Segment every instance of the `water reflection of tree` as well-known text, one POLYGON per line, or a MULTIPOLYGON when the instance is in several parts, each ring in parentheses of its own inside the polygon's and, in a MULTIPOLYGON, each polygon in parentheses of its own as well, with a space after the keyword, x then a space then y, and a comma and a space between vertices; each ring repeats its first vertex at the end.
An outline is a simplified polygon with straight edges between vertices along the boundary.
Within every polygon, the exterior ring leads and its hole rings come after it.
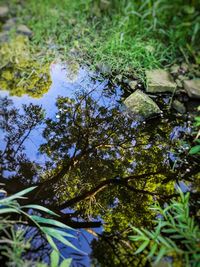
POLYGON ((100 266, 121 266, 125 267, 130 266, 140 266, 142 267, 147 266, 145 267, 151 266, 146 259, 145 255, 140 255, 138 258, 138 255, 134 255, 134 251, 136 251, 137 247, 135 247, 126 240, 127 233, 123 234, 118 232, 118 233, 113 235, 109 234, 107 235, 103 233, 99 239, 100 240, 93 240, 92 245, 93 250, 92 253, 92 261, 94 265, 95 266, 99 266, 99 263, 101 264, 100 266), (98 261, 95 260, 98 259, 98 261))
POLYGON ((6 98, 0 99, 1 112, 0 117, 1 135, 4 140, 4 146, 1 151, 0 155, 1 165, 1 178, 3 182, 6 175, 10 177, 8 181, 5 179, 6 183, 9 181, 13 182, 13 180, 16 181, 16 187, 12 188, 9 188, 9 192, 13 193, 17 191, 18 181, 23 184, 27 186, 31 184, 33 179, 36 174, 36 167, 34 163, 29 160, 24 151, 24 143, 30 135, 31 131, 41 124, 44 118, 44 114, 41 107, 32 105, 32 104, 28 106, 24 105, 23 108, 23 114, 19 114, 19 110, 15 109, 12 105, 12 101, 6 98))
MULTIPOLYGON (((55 119, 45 119, 41 106, 23 106, 22 112, 14 108, 10 100, 2 99, 1 125, 5 146, 1 153, 1 182, 6 183, 7 191, 11 193, 33 184, 39 185, 31 197, 30 202, 39 203, 50 207, 61 215, 60 220, 76 228, 85 228, 98 227, 102 224, 99 215, 105 223, 104 227, 107 235, 111 234, 119 237, 119 232, 127 228, 129 223, 139 226, 151 224, 152 214, 147 210, 148 206, 156 198, 162 201, 174 193, 173 181, 178 178, 178 173, 172 172, 166 158, 166 153, 169 148, 168 140, 164 134, 159 134, 154 126, 150 136, 146 131, 144 126, 136 127, 131 118, 121 112, 118 107, 112 108, 106 108, 102 106, 88 95, 78 95, 75 100, 67 98, 58 98, 57 103, 58 111, 55 119), (44 129, 42 133, 46 141, 40 146, 40 152, 47 155, 49 159, 45 167, 29 160, 24 149, 24 144, 31 132, 42 123, 44 129), (73 211, 61 212, 67 208, 73 208, 73 211), (155 138, 150 137, 155 134, 155 138)), ((170 131, 170 126, 165 126, 164 132, 170 131)), ((99 240, 95 247, 101 246, 102 239, 99 240)), ((120 235, 122 243, 126 235, 120 235)), ((188 173, 185 178, 189 177, 188 173)))
POLYGON ((35 58, 31 56, 29 41, 27 37, 20 35, 15 36, 10 36, 8 42, 1 43, 0 50, 0 55, 1 59, 0 66, 0 89, 3 90, 9 91, 9 94, 13 96, 21 96, 26 94, 34 98, 39 98, 43 96, 48 91, 51 84, 51 81, 49 73, 49 63, 43 64, 35 60, 35 58))

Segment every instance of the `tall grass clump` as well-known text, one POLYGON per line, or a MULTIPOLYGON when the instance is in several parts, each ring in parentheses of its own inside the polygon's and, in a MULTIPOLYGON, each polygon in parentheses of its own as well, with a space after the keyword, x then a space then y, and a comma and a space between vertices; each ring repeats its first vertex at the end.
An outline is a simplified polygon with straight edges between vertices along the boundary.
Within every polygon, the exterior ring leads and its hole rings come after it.
POLYGON ((170 65, 175 62, 186 61, 191 61, 197 64, 200 62, 200 52, 199 48, 200 34, 200 8, 199 1, 186 1, 176 0, 172 1, 162 0, 146 0, 142 1, 136 0, 78 0, 74 1, 66 0, 61 1, 49 0, 40 1, 32 0, 22 2, 21 6, 12 0, 10 5, 15 9, 21 22, 25 23, 33 30, 34 34, 32 44, 37 46, 48 48, 57 52, 57 55, 63 55, 68 56, 70 52, 83 62, 96 66, 100 63, 107 64, 113 72, 130 73, 128 72, 136 71, 141 74, 146 69, 170 65))

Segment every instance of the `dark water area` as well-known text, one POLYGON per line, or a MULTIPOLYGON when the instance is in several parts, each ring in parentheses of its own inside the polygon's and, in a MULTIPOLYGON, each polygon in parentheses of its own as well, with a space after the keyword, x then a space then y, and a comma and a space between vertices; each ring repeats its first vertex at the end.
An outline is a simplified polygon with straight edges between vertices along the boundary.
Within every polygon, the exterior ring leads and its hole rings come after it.
MULTIPOLYGON (((192 211, 194 215, 198 207, 195 196, 199 188, 200 160, 196 157, 188 156, 188 152, 192 128, 192 119, 190 114, 179 115, 169 109, 170 95, 156 97, 156 101, 163 111, 162 116, 146 121, 138 121, 136 117, 127 112, 122 103, 122 99, 126 93, 126 89, 122 86, 117 85, 84 67, 77 68, 75 72, 71 72, 66 63, 51 63, 50 73, 52 82, 48 92, 37 99, 25 94, 21 96, 10 95, 8 91, 0 91, 1 110, 0 117, 0 157, 1 161, 0 182, 5 184, 5 190, 11 194, 36 184, 37 188, 24 203, 40 204, 62 214, 61 221, 76 229, 77 239, 69 240, 78 248, 87 254, 86 255, 68 248, 61 248, 64 255, 73 258, 73 266, 140 266, 142 259, 134 255, 134 246, 128 242, 129 224, 139 227, 150 226, 154 217, 148 207, 158 199, 162 204, 170 200, 178 184, 184 190, 194 192, 192 211)), ((188 103, 188 111, 195 112, 196 103, 188 103)), ((40 252, 38 251, 30 254, 32 258, 38 256, 40 252)), ((44 249, 41 257, 46 258, 44 249)))

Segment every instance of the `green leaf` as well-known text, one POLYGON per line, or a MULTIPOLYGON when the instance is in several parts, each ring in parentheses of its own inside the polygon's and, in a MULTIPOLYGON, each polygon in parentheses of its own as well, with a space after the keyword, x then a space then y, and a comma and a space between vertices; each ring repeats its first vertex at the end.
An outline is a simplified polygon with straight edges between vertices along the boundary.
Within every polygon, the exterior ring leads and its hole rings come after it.
POLYGON ((44 263, 36 263, 36 267, 48 267, 48 265, 44 263))
POLYGON ((198 116, 194 118, 196 120, 194 121, 200 122, 200 117, 198 116))
POLYGON ((171 228, 169 229, 162 229, 162 232, 167 233, 175 233, 176 231, 176 229, 171 228))
MULTIPOLYGON (((177 188, 181 198, 181 199, 184 204, 185 197, 184 199, 184 195, 180 187, 178 185, 178 188, 177 188)), ((177 204, 181 204, 182 203, 178 203, 175 201, 171 202, 175 205, 177 204)))
POLYGON ((58 267, 59 263, 59 257, 60 259, 58 251, 55 250, 54 249, 50 255, 51 263, 51 267, 58 267))
POLYGON ((172 218, 171 214, 168 213, 168 215, 167 213, 168 219, 173 226, 175 227, 176 224, 173 217, 172 218))
MULTIPOLYGON (((139 234, 134 236, 128 237, 132 240, 137 242, 146 237, 150 237, 149 243, 147 240, 143 241, 138 249, 135 254, 139 253, 146 249, 147 245, 150 244, 150 251, 147 258, 151 258, 157 255, 156 263, 160 262, 164 255, 183 255, 183 262, 188 254, 188 267, 190 262, 190 255, 199 253, 199 249, 197 240, 200 240, 199 227, 195 223, 194 218, 190 217, 189 206, 189 193, 184 194, 179 187, 178 189, 180 196, 179 200, 172 200, 170 204, 165 208, 165 212, 164 216, 161 221, 158 217, 154 222, 158 225, 154 228, 154 232, 150 231, 146 229, 142 229, 132 228, 139 234), (166 237, 160 233, 165 233, 169 235, 169 237, 166 237), (182 245, 180 244, 184 244, 184 250, 181 249, 182 245)), ((159 214, 163 214, 163 209, 162 210, 159 214)), ((195 258, 192 255, 192 260, 195 258)))
POLYGON ((66 239, 61 235, 59 233, 55 233, 52 235, 51 236, 59 241, 63 244, 76 250, 84 254, 85 254, 85 253, 77 248, 73 245, 66 239))
POLYGON ((170 248, 170 245, 165 238, 160 235, 159 237, 158 235, 158 240, 167 247, 170 248))
POLYGON ((149 239, 144 236, 129 236, 129 239, 132 241, 142 241, 147 240, 149 239))
POLYGON ((52 238, 52 237, 47 234, 46 233, 46 238, 51 247, 55 250, 58 251, 58 249, 55 243, 52 238))
POLYGON ((181 221, 184 221, 182 220, 186 217, 185 216, 184 214, 179 214, 177 215, 173 218, 178 219, 181 221))
POLYGON ((189 152, 190 155, 192 155, 196 154, 200 152, 200 145, 195 145, 197 146, 192 147, 189 152))
POLYGON ((20 213, 17 209, 11 208, 0 208, 0 214, 9 213, 20 213))
POLYGON ((161 247, 161 248, 156 258, 155 264, 157 264, 163 257, 167 251, 165 247, 161 247))
POLYGON ((72 262, 72 259, 65 259, 65 261, 64 259, 60 265, 60 267, 70 267, 72 262))
POLYGON ((134 254, 138 254, 144 250, 149 244, 149 240, 145 240, 147 241, 144 241, 140 247, 138 248, 134 254))
POLYGON ((140 235, 144 235, 142 231, 141 231, 137 228, 133 226, 131 226, 132 229, 140 235))
POLYGON ((75 231, 76 230, 58 221, 53 219, 49 219, 41 217, 34 215, 29 216, 34 220, 40 223, 49 224, 54 226, 57 227, 68 229, 75 231))
POLYGON ((52 211, 47 208, 40 205, 36 205, 34 204, 32 205, 27 205, 20 207, 23 208, 34 209, 38 210, 43 211, 51 215, 54 215, 59 217, 59 215, 52 211))
POLYGON ((173 241, 169 238, 167 238, 168 243, 171 245, 171 249, 172 247, 175 251, 179 251, 179 250, 174 241, 173 241))
POLYGON ((4 202, 9 202, 15 199, 21 198, 22 196, 32 191, 37 187, 35 186, 33 187, 27 188, 9 197, 7 197, 3 199, 0 201, 1 204, 1 201, 4 202))
POLYGON ((149 255, 148 253, 148 258, 149 258, 153 257, 158 247, 158 244, 156 243, 154 243, 151 248, 149 255))
POLYGON ((49 227, 41 227, 42 231, 53 236, 53 234, 59 234, 66 237, 72 238, 76 238, 75 236, 63 231, 49 227))
MULTIPOLYGON (((155 235, 151 232, 145 229, 143 229, 143 230, 148 237, 152 239, 156 238, 155 237, 155 235)), ((148 239, 147 237, 146 239, 148 239)))

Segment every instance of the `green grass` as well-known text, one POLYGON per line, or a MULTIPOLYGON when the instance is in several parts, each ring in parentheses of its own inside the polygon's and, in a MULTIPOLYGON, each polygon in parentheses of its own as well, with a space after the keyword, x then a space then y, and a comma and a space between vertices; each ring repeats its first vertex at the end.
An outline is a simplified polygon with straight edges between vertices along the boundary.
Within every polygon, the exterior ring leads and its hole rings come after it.
POLYGON ((127 73, 135 71, 140 74, 146 69, 163 66, 167 66, 175 62, 186 61, 192 61, 198 63, 200 60, 199 48, 200 34, 200 5, 199 0, 188 1, 176 0, 172 1, 162 0, 146 0, 142 1, 136 0, 73 0, 46 0, 40 1, 34 0, 22 1, 12 0, 9 3, 11 8, 17 15, 20 19, 20 21, 26 24, 33 30, 34 34, 32 41, 33 46, 39 48, 52 49, 54 55, 66 58, 71 50, 75 50, 78 54, 78 59, 93 66, 102 63, 108 65, 116 73, 127 73))

